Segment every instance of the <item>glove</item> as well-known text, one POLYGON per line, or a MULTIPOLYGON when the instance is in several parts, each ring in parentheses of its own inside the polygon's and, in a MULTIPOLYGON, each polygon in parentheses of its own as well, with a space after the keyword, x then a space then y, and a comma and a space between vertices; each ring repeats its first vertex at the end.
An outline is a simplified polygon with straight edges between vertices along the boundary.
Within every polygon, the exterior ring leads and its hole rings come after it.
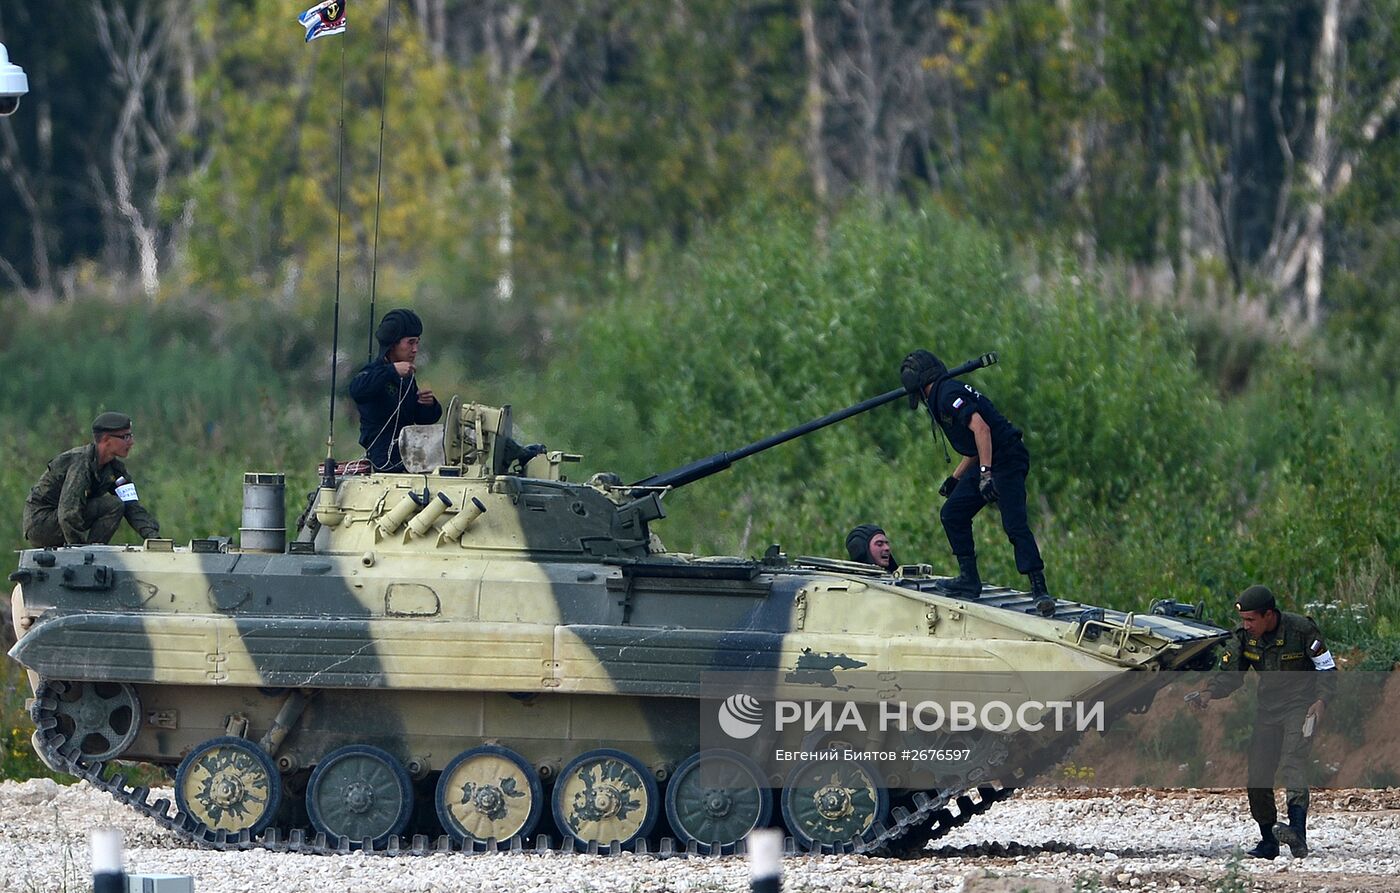
POLYGON ((947 477, 938 490, 939 495, 946 499, 952 495, 959 482, 958 478, 954 476, 947 477))
POLYGON ((979 492, 986 503, 995 504, 998 500, 999 495, 991 471, 980 472, 978 487, 979 492))

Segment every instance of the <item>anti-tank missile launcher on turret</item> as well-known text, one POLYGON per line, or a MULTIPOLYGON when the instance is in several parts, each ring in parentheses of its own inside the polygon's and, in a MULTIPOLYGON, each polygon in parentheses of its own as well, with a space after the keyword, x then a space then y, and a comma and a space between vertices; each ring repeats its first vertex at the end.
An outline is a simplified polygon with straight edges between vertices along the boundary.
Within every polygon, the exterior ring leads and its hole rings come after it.
POLYGON ((780 822, 802 848, 888 853, 917 846, 946 829, 955 799, 965 819, 1062 754, 1075 736, 1047 721, 1063 704, 1095 702, 1108 719, 1150 701, 1169 670, 1201 664, 1225 632, 1190 618, 1119 613, 1061 599, 1051 617, 1035 615, 1026 593, 989 587, 975 600, 949 597, 926 565, 886 572, 834 559, 789 558, 775 548, 760 560, 668 553, 651 533, 669 490, 704 478, 747 456, 903 396, 902 388, 749 446, 628 484, 606 473, 575 483, 562 472, 578 455, 515 446, 509 407, 452 404, 423 473, 345 475, 327 480, 291 544, 282 533, 280 476, 248 476, 242 539, 25 550, 13 579, 14 658, 31 675, 37 753, 54 769, 82 777, 184 836, 220 849, 261 844, 311 853, 366 848, 402 853, 512 845, 733 851, 752 828, 780 822), (967 704, 972 726, 881 728, 899 692, 967 704), (174 774, 175 809, 110 772, 126 760, 155 764, 174 774), (988 705, 1009 700, 1031 711, 1044 732, 1002 726, 988 705), (909 753, 888 763, 870 753, 909 753))

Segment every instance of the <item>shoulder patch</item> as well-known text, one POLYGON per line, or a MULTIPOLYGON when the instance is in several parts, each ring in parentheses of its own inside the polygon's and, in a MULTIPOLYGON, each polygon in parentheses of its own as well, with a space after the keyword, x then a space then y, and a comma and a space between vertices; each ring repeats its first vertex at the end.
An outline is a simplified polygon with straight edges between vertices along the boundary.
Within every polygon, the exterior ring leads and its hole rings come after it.
POLYGON ((955 409, 959 409, 964 404, 964 400, 962 397, 958 397, 953 400, 952 407, 955 409))

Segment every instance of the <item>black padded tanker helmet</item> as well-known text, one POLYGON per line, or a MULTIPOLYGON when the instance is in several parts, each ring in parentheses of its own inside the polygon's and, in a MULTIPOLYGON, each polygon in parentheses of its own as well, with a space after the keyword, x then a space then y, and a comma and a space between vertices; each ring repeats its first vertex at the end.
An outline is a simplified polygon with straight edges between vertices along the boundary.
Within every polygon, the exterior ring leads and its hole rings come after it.
POLYGON ((412 311, 404 308, 397 308, 386 313, 376 330, 376 336, 382 351, 387 351, 403 338, 422 336, 423 326, 420 317, 412 311))
MULTIPOLYGON (((882 527, 874 524, 861 524, 852 529, 847 536, 845 543, 850 559, 854 562, 866 564, 873 564, 869 546, 876 535, 883 534, 888 535, 882 527)), ((899 567, 898 561, 891 551, 891 567, 899 567)))
POLYGON ((937 356, 925 349, 917 349, 904 357, 900 372, 901 382, 908 392, 910 410, 916 408, 923 397, 923 388, 946 375, 947 367, 937 356))

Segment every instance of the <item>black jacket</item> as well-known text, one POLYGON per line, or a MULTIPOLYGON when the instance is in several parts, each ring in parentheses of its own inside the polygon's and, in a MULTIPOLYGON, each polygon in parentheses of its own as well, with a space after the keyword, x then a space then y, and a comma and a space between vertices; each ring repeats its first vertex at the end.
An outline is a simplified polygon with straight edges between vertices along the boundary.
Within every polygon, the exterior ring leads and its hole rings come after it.
POLYGON ((442 417, 442 406, 435 400, 430 404, 420 406, 415 376, 400 378, 385 356, 365 366, 351 381, 349 389, 360 414, 360 442, 377 471, 402 471, 403 467, 397 444, 399 432, 404 426, 437 422, 442 417))
POLYGON ((940 426, 954 450, 963 456, 977 458, 976 440, 969 426, 972 414, 980 414, 989 428, 994 456, 999 452, 1021 441, 1022 433, 1001 414, 988 398, 968 385, 956 379, 943 379, 929 396, 926 405, 935 422, 940 426))

